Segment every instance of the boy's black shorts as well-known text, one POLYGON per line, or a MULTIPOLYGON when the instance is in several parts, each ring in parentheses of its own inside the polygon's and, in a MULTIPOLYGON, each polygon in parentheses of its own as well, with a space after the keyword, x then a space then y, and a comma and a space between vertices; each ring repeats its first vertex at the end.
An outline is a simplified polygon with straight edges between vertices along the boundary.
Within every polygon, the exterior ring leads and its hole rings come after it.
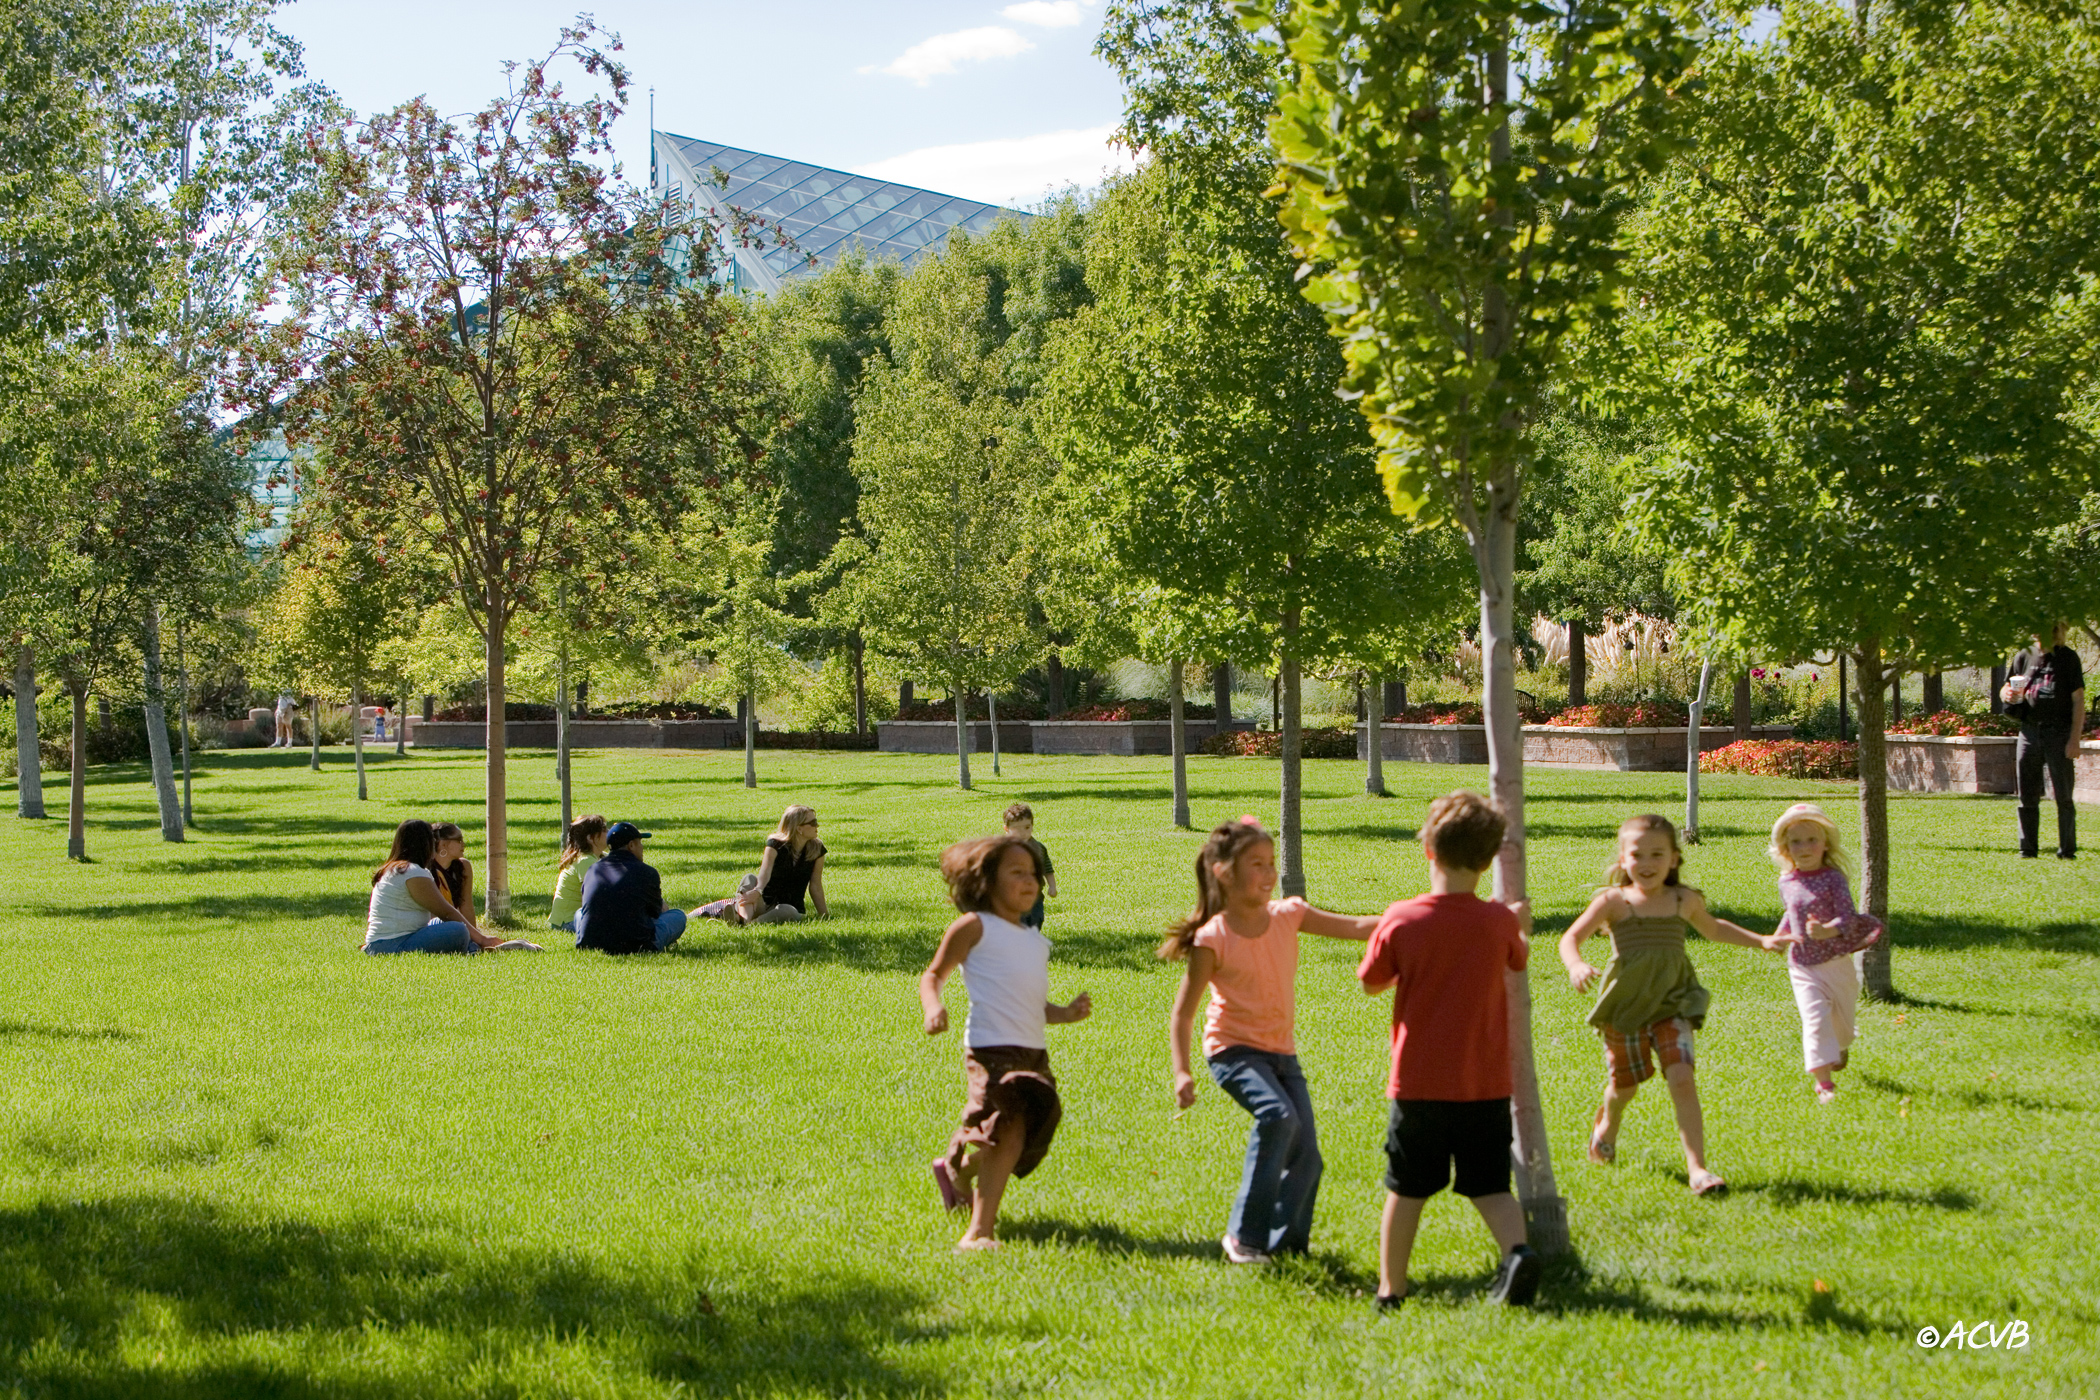
POLYGON ((1457 1194, 1470 1198, 1510 1192, 1512 1176, 1511 1155, 1513 1132, 1509 1097, 1476 1101, 1392 1100, 1386 1148, 1389 1165, 1385 1183, 1388 1190, 1403 1197, 1428 1198, 1452 1184, 1457 1194))

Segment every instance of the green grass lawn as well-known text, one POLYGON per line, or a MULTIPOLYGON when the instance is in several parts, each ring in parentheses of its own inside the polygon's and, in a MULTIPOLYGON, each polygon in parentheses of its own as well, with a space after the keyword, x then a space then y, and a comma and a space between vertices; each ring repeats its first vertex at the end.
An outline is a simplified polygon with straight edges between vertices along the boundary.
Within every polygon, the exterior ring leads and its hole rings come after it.
MULTIPOLYGON (((1189 906, 1197 834, 1171 830, 1164 760, 1013 758, 965 795, 941 758, 764 752, 758 792, 740 788, 740 754, 603 753, 578 756, 580 807, 643 822, 672 899, 689 905, 727 890, 789 800, 820 810, 834 919, 749 932, 697 928, 671 956, 612 960, 555 946, 542 956, 364 958, 356 953, 369 874, 403 816, 458 819, 479 854, 478 755, 377 759, 364 805, 339 749, 316 776, 299 753, 206 755, 190 843, 163 845, 139 770, 99 769, 88 790, 90 865, 67 863, 63 820, 19 824, 0 893, 0 1396, 1160 1395, 2090 1395, 2098 1385, 2094 1183, 2100 1167, 2100 905, 2090 865, 2015 859, 2008 799, 1895 799, 1897 1006, 1868 1006, 1840 1103, 1819 1110, 1800 1067, 1797 1020, 1779 959, 1725 946, 1693 950, 1715 1004, 1699 1050, 1712 1160, 1733 1193, 1693 1201, 1659 1084, 1633 1106, 1614 1170, 1581 1159, 1603 1067, 1551 943, 1596 885, 1623 815, 1682 809, 1681 778, 1532 772, 1535 1026, 1553 1153, 1577 1248, 1527 1315, 1481 1304, 1492 1248, 1469 1208, 1447 1195, 1429 1207, 1404 1314, 1373 1315, 1387 1008, 1356 990, 1350 948, 1307 940, 1298 1026, 1328 1164, 1311 1259, 1257 1272, 1226 1267, 1216 1247, 1238 1174, 1247 1119, 1209 1084, 1185 1118, 1173 1115, 1164 1023, 1176 973, 1151 956, 1163 923, 1189 906), (948 917, 935 856, 948 841, 989 831, 1014 797, 1030 799, 1058 865, 1053 996, 1092 992, 1094 1018, 1050 1031, 1067 1117, 1044 1168, 1010 1192, 1001 1255, 957 1258, 927 1170, 960 1109, 959 1036, 923 1037, 913 985, 948 917), (2024 1350, 1920 1350, 1920 1327, 2025 1321, 2024 1350)), ((1394 801, 1365 799, 1356 764, 1307 763, 1309 892, 1323 906, 1369 912, 1426 885, 1413 832, 1429 795, 1486 778, 1483 770, 1388 766, 1394 801)), ((1858 823, 1840 786, 1712 777, 1688 876, 1724 915, 1769 928, 1779 909, 1764 834, 1785 802, 1811 795, 1858 823)), ((558 809, 547 755, 512 755, 514 877, 524 919, 543 922, 558 809)), ((1274 762, 1194 760, 1197 823, 1274 809, 1274 762)))

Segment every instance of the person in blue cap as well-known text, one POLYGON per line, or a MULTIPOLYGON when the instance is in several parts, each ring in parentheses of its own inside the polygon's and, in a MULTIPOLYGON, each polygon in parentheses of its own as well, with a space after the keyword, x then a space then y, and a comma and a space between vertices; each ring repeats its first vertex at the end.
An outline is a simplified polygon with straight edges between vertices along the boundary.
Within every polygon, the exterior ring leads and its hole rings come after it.
POLYGON ((685 910, 666 907, 658 871, 643 861, 644 841, 652 835, 628 821, 618 821, 607 830, 607 853, 590 869, 584 879, 581 906, 576 918, 577 948, 620 954, 664 950, 676 943, 686 929, 687 917, 685 910))

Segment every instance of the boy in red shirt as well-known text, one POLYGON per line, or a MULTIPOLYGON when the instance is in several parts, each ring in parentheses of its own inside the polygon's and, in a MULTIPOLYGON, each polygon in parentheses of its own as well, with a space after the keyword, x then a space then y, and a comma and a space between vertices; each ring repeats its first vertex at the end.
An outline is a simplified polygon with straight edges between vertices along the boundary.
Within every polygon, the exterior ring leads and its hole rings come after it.
POLYGON ((1512 1094, 1505 973, 1525 969, 1529 952, 1517 912, 1474 893, 1503 842, 1505 818, 1485 797, 1460 790, 1432 802, 1421 840, 1432 870, 1430 893, 1392 905, 1378 923, 1358 973, 1365 991, 1373 996, 1395 988, 1386 1206, 1382 1221, 1379 1307, 1389 1310, 1407 1296, 1407 1266, 1426 1199, 1450 1185, 1472 1201, 1496 1241, 1502 1257, 1488 1296, 1492 1302, 1529 1305, 1537 1291, 1543 1260, 1527 1245, 1523 1211, 1511 1190, 1512 1094))

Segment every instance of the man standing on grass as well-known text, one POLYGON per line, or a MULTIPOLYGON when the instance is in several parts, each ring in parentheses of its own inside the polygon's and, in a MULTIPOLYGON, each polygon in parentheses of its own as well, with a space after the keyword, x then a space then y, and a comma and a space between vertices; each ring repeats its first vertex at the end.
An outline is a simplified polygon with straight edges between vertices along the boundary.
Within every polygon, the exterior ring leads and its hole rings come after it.
POLYGON ((686 911, 665 906, 659 872, 642 860, 644 841, 653 834, 639 830, 631 821, 615 822, 607 831, 607 853, 585 874, 582 901, 576 920, 577 948, 620 954, 664 950, 676 943, 686 929, 686 911))
POLYGON ((2034 634, 2034 645, 2013 658, 2002 694, 2008 713, 2022 723, 2016 751, 2020 853, 2023 858, 2037 858, 2043 773, 2046 769, 2057 807, 2059 859, 2073 859, 2076 849, 2075 769, 2086 712, 2086 695, 2081 661, 2076 651, 2065 645, 2066 626, 2059 622, 2034 634))

